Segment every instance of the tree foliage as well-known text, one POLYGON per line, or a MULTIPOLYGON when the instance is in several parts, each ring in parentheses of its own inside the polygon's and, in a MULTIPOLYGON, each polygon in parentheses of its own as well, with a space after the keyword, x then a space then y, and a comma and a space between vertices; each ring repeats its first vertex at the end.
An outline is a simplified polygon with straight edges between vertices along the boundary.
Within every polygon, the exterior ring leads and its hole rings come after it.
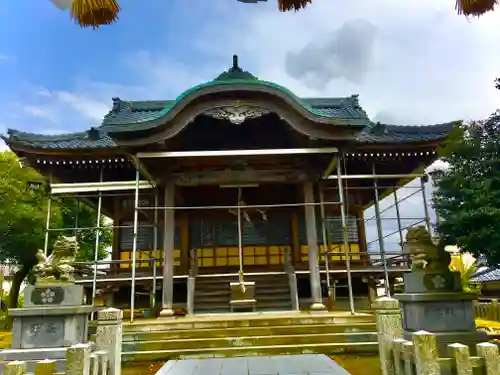
MULTIPOLYGON (((14 276, 10 294, 11 299, 9 305, 12 307, 16 305, 20 285, 37 262, 35 256, 37 249, 44 249, 45 239, 45 231, 48 208, 48 190, 44 188, 46 181, 40 174, 33 169, 28 167, 22 168, 16 156, 11 152, 0 152, 0 263, 8 262, 16 266, 18 270, 14 276)), ((87 205, 80 203, 74 198, 52 199, 50 221, 50 228, 54 229, 75 228, 75 221, 80 228, 96 227, 97 215, 95 209, 87 205)), ((70 229, 50 232, 48 247, 50 253, 53 244, 59 235, 77 235, 80 247, 77 257, 77 261, 94 261, 96 230, 92 229, 80 230, 70 229)), ((100 231, 100 245, 98 251, 98 259, 102 259, 107 255, 106 248, 111 244, 112 232, 109 228, 100 231)))
POLYGON ((490 265, 500 265, 500 112, 498 111, 485 120, 473 122, 469 124, 459 124, 455 131, 440 151, 443 160, 449 164, 449 169, 444 172, 437 181, 437 188, 434 194, 434 202, 435 208, 441 220, 438 225, 438 230, 448 243, 457 245, 464 252, 469 252, 477 258, 484 255, 490 265))

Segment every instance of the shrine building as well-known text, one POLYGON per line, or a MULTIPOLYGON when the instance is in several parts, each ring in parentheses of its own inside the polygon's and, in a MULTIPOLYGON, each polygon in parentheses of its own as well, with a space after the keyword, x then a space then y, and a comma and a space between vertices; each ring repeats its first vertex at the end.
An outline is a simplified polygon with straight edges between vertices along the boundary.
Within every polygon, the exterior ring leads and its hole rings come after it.
MULTIPOLYGON (((246 310, 267 311, 342 309, 354 311, 368 308, 377 281, 384 280, 387 289, 407 268, 406 257, 385 250, 379 201, 416 177, 425 182, 425 168, 437 159, 436 149, 453 128, 453 123, 423 126, 388 125, 371 121, 361 106, 357 95, 337 98, 302 98, 276 83, 264 81, 241 69, 235 55, 232 67, 211 81, 192 87, 173 100, 131 101, 114 98, 112 107, 99 126, 83 132, 55 135, 39 135, 10 129, 4 141, 21 160, 49 178, 51 196, 75 196, 112 220, 113 240, 110 260, 80 264, 77 282, 85 285, 91 301, 130 310, 131 317, 143 314, 141 310, 156 307, 164 317, 184 308, 188 314, 205 314, 235 311, 247 301, 246 310), (368 253, 363 211, 374 205, 378 230, 379 253, 368 253)), ((48 227, 46 236, 71 235, 71 227, 63 231, 48 227)), ((76 235, 85 230, 99 231, 108 224, 96 219, 96 228, 75 228, 76 235)), ((430 226, 428 214, 421 222, 430 226)), ((404 229, 398 219, 401 238, 404 229)))

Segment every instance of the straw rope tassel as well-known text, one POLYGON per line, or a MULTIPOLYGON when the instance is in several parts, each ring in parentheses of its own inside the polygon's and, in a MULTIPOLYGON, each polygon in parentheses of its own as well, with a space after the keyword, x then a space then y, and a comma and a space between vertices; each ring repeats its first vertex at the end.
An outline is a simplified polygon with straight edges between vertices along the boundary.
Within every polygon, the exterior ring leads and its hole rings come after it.
POLYGON ((466 16, 470 16, 470 15, 478 17, 490 11, 493 11, 496 4, 498 4, 498 0, 456 0, 455 8, 459 14, 463 14, 466 16))
POLYGON ((312 0, 278 0, 278 2, 279 10, 283 12, 294 10, 295 11, 301 10, 301 9, 306 7, 308 4, 312 3, 312 0))
POLYGON ((120 8, 116 0, 73 0, 72 2, 70 14, 71 18, 82 27, 92 27, 93 29, 98 28, 102 25, 111 24, 117 21, 120 8))

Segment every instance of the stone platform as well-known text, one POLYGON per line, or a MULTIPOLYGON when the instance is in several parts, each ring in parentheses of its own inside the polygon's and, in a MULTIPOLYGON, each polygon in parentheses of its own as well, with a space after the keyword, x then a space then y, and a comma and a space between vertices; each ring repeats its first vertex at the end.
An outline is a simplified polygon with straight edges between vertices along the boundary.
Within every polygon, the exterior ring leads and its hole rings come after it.
POLYGON ((349 373, 326 355, 296 355, 288 356, 285 355, 281 356, 260 356, 252 357, 197 359, 168 361, 156 374, 159 375, 183 375, 187 374, 198 375, 278 375, 282 374, 295 375, 321 374, 322 375, 349 375, 349 373))

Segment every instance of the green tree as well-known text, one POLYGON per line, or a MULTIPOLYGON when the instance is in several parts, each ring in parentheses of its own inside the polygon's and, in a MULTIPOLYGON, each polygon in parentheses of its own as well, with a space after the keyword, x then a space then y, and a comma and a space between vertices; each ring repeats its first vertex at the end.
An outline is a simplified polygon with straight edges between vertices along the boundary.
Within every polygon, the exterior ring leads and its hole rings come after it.
POLYGON ((486 120, 472 122, 468 124, 458 124, 455 131, 440 151, 443 160, 449 164, 449 168, 438 179, 437 188, 434 194, 434 206, 441 219, 438 225, 438 230, 448 244, 455 244, 464 252, 469 252, 477 258, 484 255, 490 265, 496 265, 500 263, 500 231, 498 230, 500 221, 500 112, 496 111, 486 120))
MULTIPOLYGON (((33 169, 28 167, 22 168, 16 156, 11 152, 0 152, 0 262, 9 262, 17 267, 17 271, 13 276, 11 288, 9 295, 9 307, 16 307, 21 285, 37 262, 35 255, 37 250, 44 248, 47 212, 48 192, 44 187, 46 180, 33 169)), ((50 228, 73 228, 77 211, 76 198, 64 198, 52 200, 50 223, 50 228)), ((80 248, 77 260, 82 261, 92 261, 94 257, 95 240, 96 230, 82 230, 77 232, 80 248)), ((96 225, 96 213, 94 209, 81 203, 78 215, 78 227, 92 227, 96 225)), ((106 249, 111 243, 112 231, 108 229, 102 229, 100 237, 100 246, 98 254, 98 259, 103 259, 106 255, 106 249)), ((57 235, 74 235, 75 231, 53 231, 49 237, 49 253, 57 235)))

